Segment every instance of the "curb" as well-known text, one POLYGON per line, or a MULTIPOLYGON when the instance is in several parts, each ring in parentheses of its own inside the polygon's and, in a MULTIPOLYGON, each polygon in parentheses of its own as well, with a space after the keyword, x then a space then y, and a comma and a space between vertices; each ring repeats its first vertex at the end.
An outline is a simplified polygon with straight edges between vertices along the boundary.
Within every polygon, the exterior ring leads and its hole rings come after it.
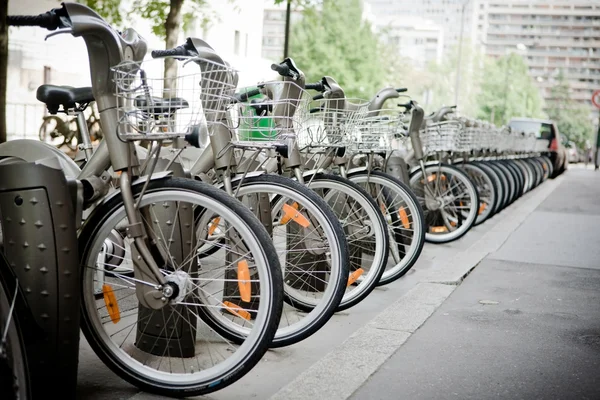
POLYGON ((525 220, 562 182, 563 175, 555 179, 547 180, 544 184, 521 198, 519 201, 493 218, 504 218, 475 243, 448 262, 442 263, 421 280, 416 286, 394 303, 385 309, 341 344, 273 395, 270 400, 311 400, 315 399, 346 400, 367 381, 370 376, 410 338, 487 255, 499 249, 509 237, 525 220))

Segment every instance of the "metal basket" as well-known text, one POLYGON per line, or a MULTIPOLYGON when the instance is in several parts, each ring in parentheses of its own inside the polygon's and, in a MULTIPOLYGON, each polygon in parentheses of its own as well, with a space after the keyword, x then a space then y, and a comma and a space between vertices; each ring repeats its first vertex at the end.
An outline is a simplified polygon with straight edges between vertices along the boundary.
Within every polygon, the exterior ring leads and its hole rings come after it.
POLYGON ((235 87, 233 76, 235 72, 230 66, 197 57, 177 57, 178 63, 177 75, 171 78, 164 78, 164 62, 167 57, 139 62, 126 61, 112 68, 112 75, 115 86, 119 119, 117 132, 120 138, 125 141, 174 139, 185 135, 198 126, 206 127, 224 121, 226 108, 230 103, 235 87))
POLYGON ((237 104, 233 109, 230 115, 230 125, 236 136, 235 140, 242 141, 251 141, 270 142, 293 138, 301 131, 309 113, 308 108, 312 95, 292 82, 286 81, 263 82, 259 85, 268 95, 258 95, 247 102, 237 104))
POLYGON ((376 152, 404 149, 407 147, 408 137, 407 129, 404 119, 404 115, 397 110, 393 109, 381 110, 377 116, 368 116, 363 118, 358 128, 351 137, 350 146, 354 151, 378 151, 376 152))
POLYGON ((298 136, 298 140, 301 147, 322 147, 352 144, 360 134, 358 128, 368 113, 368 102, 362 99, 356 99, 347 98, 343 99, 327 99, 313 100, 310 104, 302 129, 298 136))
POLYGON ((464 142, 461 142, 462 124, 457 121, 445 121, 429 125, 420 131, 420 137, 424 154, 427 155, 439 152, 457 152, 464 151, 464 142))

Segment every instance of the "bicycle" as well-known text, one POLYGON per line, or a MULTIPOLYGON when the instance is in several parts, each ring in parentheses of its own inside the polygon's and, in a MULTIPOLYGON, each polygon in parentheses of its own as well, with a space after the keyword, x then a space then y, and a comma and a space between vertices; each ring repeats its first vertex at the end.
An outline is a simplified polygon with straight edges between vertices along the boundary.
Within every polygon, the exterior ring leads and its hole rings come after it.
MULTIPOLYGON (((67 118, 62 118, 56 115, 57 110, 43 117, 43 122, 39 130, 39 139, 56 147, 60 148, 66 145, 70 151, 76 151, 81 141, 81 137, 84 133, 78 127, 81 122, 77 120, 84 111, 88 108, 89 104, 82 104, 79 109, 74 110, 75 118, 70 118, 74 114, 66 112, 67 118)), ((96 107, 92 106, 88 117, 82 116, 85 120, 87 131, 92 142, 96 142, 102 140, 102 133, 96 107)), ((49 85, 45 85, 41 88, 45 90, 52 89, 57 90, 49 85)), ((43 93, 38 93, 39 97, 43 98, 47 95, 43 93)))
MULTIPOLYGON (((76 177, 80 182, 76 198, 77 210, 88 210, 83 226, 78 220, 81 264, 82 329, 90 345, 107 366, 124 379, 143 389, 157 394, 177 396, 209 393, 231 384, 247 373, 262 357, 274 336, 281 313, 283 298, 281 270, 268 234, 262 225, 242 203, 213 187, 193 180, 170 177, 168 173, 152 174, 153 163, 148 159, 147 178, 139 175, 141 167, 132 143, 137 134, 158 141, 185 135, 186 129, 154 136, 153 121, 143 130, 135 130, 131 122, 136 114, 128 114, 126 94, 116 95, 118 85, 127 90, 131 70, 110 68, 143 61, 147 44, 132 28, 118 33, 89 8, 78 3, 64 3, 62 7, 37 16, 12 16, 7 19, 11 25, 38 26, 84 38, 88 47, 93 85, 92 90, 79 91, 66 87, 45 90, 41 100, 51 108, 73 109, 76 105, 94 99, 98 105, 105 138, 76 177), (98 259, 107 256, 106 239, 116 232, 126 233, 124 250, 134 271, 134 278, 118 274, 104 275, 103 293, 99 300, 94 293, 98 259), (200 245, 212 245, 207 233, 210 227, 188 223, 196 215, 201 218, 210 214, 219 216, 227 230, 222 231, 227 243, 221 252, 212 255, 219 264, 208 264, 199 272, 195 256, 200 245), (209 324, 215 321, 231 325, 244 325, 248 333, 240 346, 222 337, 209 324), (255 309, 247 310, 228 301, 227 297, 241 297, 247 304, 260 297, 260 302, 255 309), (204 350, 196 353, 195 335, 200 329, 203 334, 212 334, 212 340, 201 343, 204 350), (113 181, 107 171, 111 167, 117 175, 118 187, 107 196, 109 186, 113 181), (169 348, 169 343, 180 344, 187 338, 187 348, 169 348), (230 265, 235 279, 227 279, 223 276, 230 265), (178 369, 174 372, 171 359, 178 359, 178 369), (214 345, 216 353, 206 354, 214 345), (226 285, 230 291, 223 297, 226 285), (246 317, 252 311, 252 322, 246 317)), ((152 120, 174 119, 175 110, 160 108, 152 120)), ((60 158, 55 151, 48 147, 47 154, 60 158)), ((16 153, 13 157, 30 157, 16 153)))

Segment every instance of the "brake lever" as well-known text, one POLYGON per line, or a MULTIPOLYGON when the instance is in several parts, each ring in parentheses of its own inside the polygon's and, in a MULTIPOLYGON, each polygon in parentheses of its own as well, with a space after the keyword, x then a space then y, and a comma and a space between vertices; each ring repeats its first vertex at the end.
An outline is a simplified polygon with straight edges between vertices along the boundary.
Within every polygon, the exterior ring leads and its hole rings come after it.
POLYGON ((44 40, 48 40, 49 38, 57 35, 69 33, 70 35, 72 32, 72 28, 64 28, 60 29, 55 30, 57 31, 52 32, 47 35, 46 36, 44 40))

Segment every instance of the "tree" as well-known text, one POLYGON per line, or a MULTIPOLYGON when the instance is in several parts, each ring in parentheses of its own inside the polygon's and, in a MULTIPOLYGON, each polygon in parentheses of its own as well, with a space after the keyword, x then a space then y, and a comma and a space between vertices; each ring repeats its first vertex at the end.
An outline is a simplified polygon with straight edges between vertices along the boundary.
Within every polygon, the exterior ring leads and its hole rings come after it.
POLYGON ((556 78, 556 84, 550 89, 550 98, 548 102, 547 112, 549 117, 556 122, 560 134, 576 144, 581 148, 586 148, 586 142, 591 141, 592 137, 592 126, 589 107, 573 100, 570 95, 570 89, 569 84, 562 70, 561 70, 556 78))
MULTIPOLYGON (((110 23, 119 26, 131 15, 137 15, 151 22, 153 33, 165 40, 165 48, 169 49, 177 46, 182 26, 184 30, 191 21, 198 15, 203 16, 207 0, 133 0, 129 11, 124 11, 121 0, 79 0, 79 2, 88 6, 96 11, 110 23), (188 7, 187 11, 183 11, 184 2, 188 7)), ((172 78, 177 75, 177 61, 168 57, 165 61, 164 76, 164 89, 171 89, 174 82, 172 78)), ((207 23, 208 19, 205 14, 202 23, 207 23)))
POLYGON ((478 117, 490 121, 499 126, 507 123, 513 117, 543 117, 543 100, 538 89, 529 75, 527 66, 522 56, 515 54, 510 54, 497 59, 489 58, 485 60, 484 73, 485 78, 482 82, 477 100, 480 105, 478 117))
POLYGON ((8 59, 8 28, 6 19, 8 11, 8 1, 3 1, 0 5, 0 143, 4 143, 7 139, 6 116, 6 95, 7 81, 8 59))
POLYGON ((305 9, 301 20, 293 26, 290 41, 290 55, 305 74, 308 82, 318 81, 324 76, 332 76, 344 90, 347 97, 370 98, 381 88, 384 75, 384 71, 379 54, 381 48, 378 40, 369 23, 362 18, 362 8, 360 0, 342 0, 336 1, 324 0, 317 9, 305 9))

